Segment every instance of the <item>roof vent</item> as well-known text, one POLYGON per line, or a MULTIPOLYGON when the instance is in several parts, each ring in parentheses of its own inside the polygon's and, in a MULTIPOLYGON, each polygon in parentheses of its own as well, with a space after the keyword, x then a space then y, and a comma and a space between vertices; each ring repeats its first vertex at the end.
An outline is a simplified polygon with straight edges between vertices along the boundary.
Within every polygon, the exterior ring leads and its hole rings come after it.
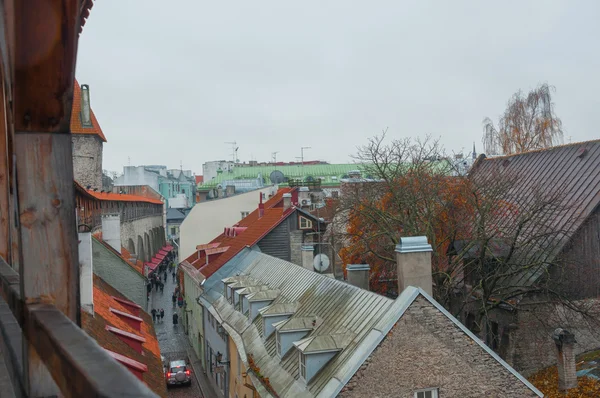
POLYGON ((582 147, 577 150, 576 157, 581 159, 582 158, 588 153, 588 149, 586 147, 582 147))

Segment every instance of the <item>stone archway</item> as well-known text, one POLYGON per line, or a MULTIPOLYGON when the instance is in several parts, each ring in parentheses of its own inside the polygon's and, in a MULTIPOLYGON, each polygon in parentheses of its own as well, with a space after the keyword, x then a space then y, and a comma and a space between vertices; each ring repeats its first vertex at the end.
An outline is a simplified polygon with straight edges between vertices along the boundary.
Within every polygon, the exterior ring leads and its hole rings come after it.
POLYGON ((160 226, 162 227, 159 227, 160 238, 161 244, 162 245, 164 246, 166 243, 165 235, 165 231, 164 226, 160 226))
POLYGON ((148 233, 144 233, 144 246, 146 249, 146 261, 150 261, 150 260, 154 255, 155 254, 152 249, 149 236, 148 233))
POLYGON ((152 255, 156 255, 157 251, 156 245, 155 242, 155 238, 154 233, 152 229, 151 228, 148 232, 151 251, 152 255))
POLYGON ((127 243, 127 249, 130 253, 132 256, 137 254, 133 240, 130 238, 127 243))
POLYGON ((138 257, 141 261, 147 261, 145 252, 144 247, 143 238, 139 235, 138 234, 137 241, 138 241, 136 253, 138 257))

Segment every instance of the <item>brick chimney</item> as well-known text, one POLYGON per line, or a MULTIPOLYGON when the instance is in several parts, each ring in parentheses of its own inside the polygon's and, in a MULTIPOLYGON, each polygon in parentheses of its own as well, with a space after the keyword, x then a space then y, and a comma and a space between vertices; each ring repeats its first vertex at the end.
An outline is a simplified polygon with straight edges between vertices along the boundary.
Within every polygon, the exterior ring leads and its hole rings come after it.
POLYGON ((290 208, 292 204, 292 194, 290 193, 286 193, 282 195, 283 199, 283 210, 284 212, 290 208))
POLYGON ((111 215, 102 215, 102 239, 107 243, 115 250, 120 254, 121 252, 121 235, 120 214, 113 214, 111 215))
POLYGON ((347 282, 362 289, 369 290, 369 280, 370 266, 367 264, 350 264, 346 266, 347 276, 347 282))
POLYGON ((555 343, 557 355, 557 364, 558 372, 559 390, 564 391, 577 387, 577 382, 576 367, 574 345, 576 342, 573 334, 568 331, 558 327, 553 334, 553 339, 555 343))
POLYGON ((92 236, 90 232, 86 232, 82 233, 78 233, 79 246, 78 247, 80 266, 80 303, 81 309, 93 315, 94 314, 93 305, 93 263, 92 240, 92 236))
POLYGON ((431 259, 432 247, 428 243, 426 235, 416 237, 404 237, 400 239, 400 243, 395 248, 396 253, 399 295, 406 287, 411 286, 420 288, 430 295, 432 295, 432 274, 431 259))
POLYGON ((258 217, 260 218, 264 216, 264 208, 263 197, 263 193, 261 192, 259 192, 259 197, 260 195, 259 202, 259 213, 258 217))

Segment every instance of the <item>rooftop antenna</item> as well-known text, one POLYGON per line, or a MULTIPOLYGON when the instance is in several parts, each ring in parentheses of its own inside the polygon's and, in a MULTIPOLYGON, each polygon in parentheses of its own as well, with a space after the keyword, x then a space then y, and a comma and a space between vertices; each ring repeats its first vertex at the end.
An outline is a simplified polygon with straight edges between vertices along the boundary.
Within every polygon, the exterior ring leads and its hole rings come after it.
POLYGON ((128 157, 128 166, 131 166, 131 159, 132 158, 128 157))
POLYGON ((274 164, 278 162, 276 161, 277 157, 277 153, 279 152, 275 151, 277 152, 273 152, 271 153, 272 159, 272 161, 274 164))
POLYGON ((237 163, 238 161, 237 154, 239 147, 237 147, 237 142, 235 141, 231 142, 224 142, 232 146, 232 159, 234 163, 237 163))
POLYGON ((180 161, 180 170, 182 171, 183 170, 182 161, 181 159, 180 161))
POLYGON ((311 149, 311 147, 301 147, 301 162, 302 178, 306 177, 304 175, 303 166, 304 168, 304 150, 307 149, 311 149))

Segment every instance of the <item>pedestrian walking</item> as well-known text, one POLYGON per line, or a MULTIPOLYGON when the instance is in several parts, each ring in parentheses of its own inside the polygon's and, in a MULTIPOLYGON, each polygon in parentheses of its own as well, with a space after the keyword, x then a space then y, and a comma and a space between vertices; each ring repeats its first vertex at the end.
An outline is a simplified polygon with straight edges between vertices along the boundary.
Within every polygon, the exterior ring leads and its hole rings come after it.
POLYGON ((166 269, 163 276, 164 282, 168 281, 167 280, 167 273, 166 269))
POLYGON ((152 308, 151 312, 153 320, 153 322, 156 322, 156 318, 157 310, 153 308, 152 308))
POLYGON ((173 313, 173 325, 177 325, 178 323, 178 315, 175 311, 175 313, 173 313))
POLYGON ((178 306, 181 308, 183 305, 183 297, 181 296, 179 296, 178 301, 178 306))
POLYGON ((175 294, 173 294, 172 297, 173 308, 175 308, 176 304, 177 298, 175 294))
POLYGON ((161 293, 163 293, 164 287, 164 283, 161 282, 160 285, 160 289, 161 293))
POLYGON ((173 282, 177 281, 176 280, 176 274, 174 270, 172 273, 173 282))
POLYGON ((165 313, 165 312, 163 308, 160 309, 160 315, 161 321, 162 323, 165 313))

